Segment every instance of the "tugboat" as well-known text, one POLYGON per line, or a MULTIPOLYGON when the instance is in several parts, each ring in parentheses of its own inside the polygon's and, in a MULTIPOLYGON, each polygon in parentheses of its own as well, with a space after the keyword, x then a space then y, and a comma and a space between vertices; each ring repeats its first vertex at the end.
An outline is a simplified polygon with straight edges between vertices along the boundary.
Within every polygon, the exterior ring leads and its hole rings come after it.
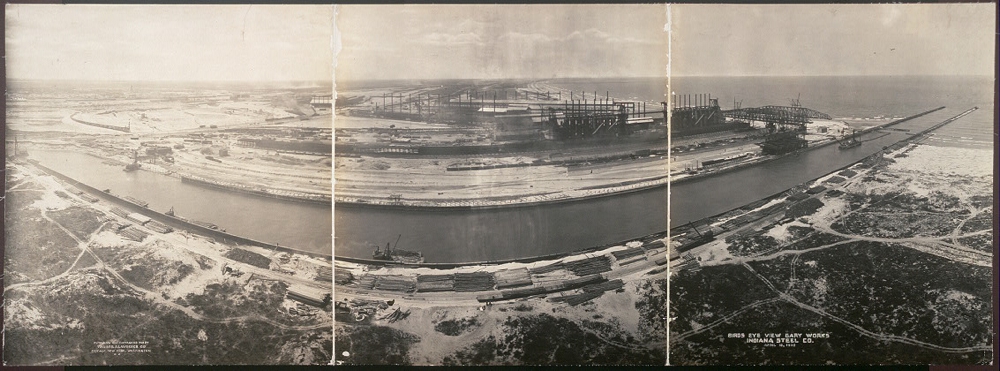
POLYGON ((848 139, 841 141, 840 140, 839 149, 844 150, 860 146, 863 143, 855 138, 855 133, 856 132, 852 131, 851 135, 848 139))
POLYGON ((375 250, 373 253, 373 259, 378 260, 399 262, 405 264, 419 264, 424 262, 424 258, 420 252, 416 252, 398 249, 396 247, 401 236, 401 233, 397 238, 397 239, 394 245, 390 249, 390 244, 388 241, 384 251, 377 245, 375 245, 375 250))
POLYGON ((134 159, 133 163, 125 165, 124 171, 129 172, 138 170, 141 168, 141 164, 138 161, 138 150, 134 150, 134 159))

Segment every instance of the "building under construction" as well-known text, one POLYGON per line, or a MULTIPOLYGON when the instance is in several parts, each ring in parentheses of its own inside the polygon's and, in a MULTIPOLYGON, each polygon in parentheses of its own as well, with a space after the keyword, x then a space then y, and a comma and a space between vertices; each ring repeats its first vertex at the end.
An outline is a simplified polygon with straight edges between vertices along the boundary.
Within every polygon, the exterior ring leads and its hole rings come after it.
POLYGON ((768 155, 785 153, 806 147, 807 142, 802 136, 812 119, 832 119, 829 115, 803 107, 794 99, 791 106, 770 106, 743 108, 736 101, 732 110, 722 110, 717 99, 708 94, 697 94, 693 95, 674 95, 671 113, 671 135, 681 136, 733 130, 750 130, 756 125, 763 125, 764 141, 760 145, 764 154, 768 155))
POLYGON ((817 111, 802 107, 796 98, 790 106, 768 106, 749 108, 737 108, 723 112, 727 118, 750 124, 763 124, 765 133, 764 141, 759 144, 764 155, 779 155, 807 147, 807 141, 802 137, 806 130, 806 125, 812 122, 812 119, 832 119, 829 115, 817 111))
POLYGON ((693 95, 674 95, 671 113, 671 135, 675 137, 723 131, 746 130, 750 128, 749 123, 737 120, 728 120, 721 108, 717 99, 708 94, 697 94, 693 95))
POLYGON ((496 136, 502 139, 527 140, 537 139, 564 140, 605 136, 620 137, 665 124, 664 112, 658 109, 647 110, 645 102, 619 101, 610 97, 608 93, 603 97, 598 96, 597 92, 580 94, 572 93, 564 101, 562 93, 515 91, 467 91, 449 95, 436 95, 427 93, 403 95, 384 95, 380 102, 376 98, 374 107, 370 112, 356 111, 351 113, 394 119, 444 123, 458 125, 491 125, 495 128, 496 136))

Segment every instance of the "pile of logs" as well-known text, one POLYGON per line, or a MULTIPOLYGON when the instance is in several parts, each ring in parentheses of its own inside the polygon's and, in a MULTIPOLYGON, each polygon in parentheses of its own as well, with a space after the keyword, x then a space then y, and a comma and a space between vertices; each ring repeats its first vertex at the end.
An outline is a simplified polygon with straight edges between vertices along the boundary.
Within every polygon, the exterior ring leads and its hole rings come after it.
POLYGON ((375 282, 374 288, 378 290, 411 293, 415 291, 416 287, 416 282, 412 278, 403 276, 378 276, 375 282))
POLYGON ((126 218, 130 213, 127 211, 118 207, 111 207, 110 209, 111 213, 123 218, 126 218))
POLYGON ((174 230, 170 227, 164 224, 160 223, 156 221, 149 221, 145 226, 159 233, 168 233, 172 231, 174 230))
POLYGON ((617 261, 621 261, 632 257, 644 254, 643 248, 639 247, 630 248, 623 250, 615 251, 611 253, 617 261))
POLYGON ((454 287, 455 291, 463 292, 482 291, 492 290, 496 284, 493 274, 486 272, 474 272, 472 273, 456 273, 454 276, 454 287))
MULTIPOLYGON (((350 271, 342 269, 334 269, 335 283, 340 284, 346 284, 351 282, 354 280, 354 276, 350 271)), ((321 267, 317 269, 317 274, 316 281, 324 281, 328 282, 331 278, 329 269, 321 267)))
POLYGON ((601 255, 601 256, 565 263, 566 269, 579 276, 584 276, 611 271, 611 263, 609 258, 605 255, 601 255))
POLYGON ((501 270, 494 273, 498 289, 512 288, 532 285, 532 281, 527 269, 525 268, 513 269, 501 270))
POLYGON ((420 292, 430 292, 455 291, 455 276, 450 274, 448 275, 421 275, 417 277, 416 289, 420 292))
POLYGON ((534 275, 539 275, 555 271, 564 268, 562 262, 558 262, 540 267, 536 267, 529 269, 529 272, 534 275))
POLYGON ((122 235, 122 236, 137 242, 143 241, 149 234, 143 231, 137 229, 133 227, 129 227, 131 228, 126 228, 118 232, 122 235))
POLYGON ((359 278, 356 282, 358 287, 364 289, 372 289, 375 285, 376 277, 369 274, 365 274, 359 278))
POLYGON ((648 250, 652 250, 662 248, 666 245, 665 244, 662 240, 655 240, 657 241, 652 241, 643 245, 642 244, 642 248, 648 250))

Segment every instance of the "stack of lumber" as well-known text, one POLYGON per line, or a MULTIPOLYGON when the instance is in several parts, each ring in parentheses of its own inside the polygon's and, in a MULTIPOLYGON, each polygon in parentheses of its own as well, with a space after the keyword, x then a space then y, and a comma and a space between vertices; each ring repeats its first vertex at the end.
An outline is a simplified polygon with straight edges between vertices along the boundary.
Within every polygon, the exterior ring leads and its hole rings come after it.
POLYGON ((118 207, 111 207, 110 211, 114 214, 120 217, 125 218, 131 213, 127 211, 118 207))
POLYGON ((375 276, 369 274, 365 274, 356 281, 359 288, 366 289, 372 289, 375 285, 376 280, 375 276))
POLYGON ((623 250, 616 251, 612 252, 612 254, 618 262, 635 256, 641 255, 645 253, 642 247, 636 247, 634 248, 630 248, 623 250))
POLYGON ((519 268, 515 269, 507 269, 498 271, 494 273, 496 281, 497 287, 499 289, 527 286, 532 285, 532 281, 527 269, 525 268, 519 268))
POLYGON ((558 270, 563 269, 563 265, 560 261, 555 263, 539 267, 536 267, 529 269, 529 272, 534 275, 539 275, 551 272, 558 270))
POLYGON ((455 290, 455 276, 450 274, 448 275, 421 275, 417 277, 416 288, 418 292, 430 292, 453 291, 455 290))
POLYGON ((168 233, 172 231, 174 230, 170 227, 164 224, 160 223, 156 221, 149 221, 145 226, 157 232, 162 233, 168 233))
POLYGON ((599 274, 590 275, 569 280, 565 281, 562 287, 565 290, 569 290, 578 288, 597 283, 607 280, 599 274))
POLYGON ((475 272, 471 273, 456 273, 454 276, 454 287, 455 291, 463 292, 482 291, 486 291, 493 290, 496 283, 493 274, 486 272, 475 272))
POLYGON ((635 263, 635 262, 644 261, 645 261, 647 256, 644 255, 622 261, 618 261, 619 266, 626 266, 635 263))
MULTIPOLYGON (((353 275, 350 271, 343 269, 334 269, 335 283, 340 284, 346 284, 351 282, 355 279, 353 275)), ((317 275, 316 280, 319 281, 329 282, 330 278, 330 274, 329 270, 322 267, 317 268, 317 275)))
POLYGON ((657 240, 660 240, 666 237, 667 233, 665 232, 662 232, 647 236, 646 236, 639 240, 644 244, 647 244, 653 242, 657 240))
POLYGON ((605 255, 601 255, 601 256, 579 260, 567 263, 565 263, 566 268, 578 276, 584 276, 611 271, 611 263, 609 258, 605 255))
POLYGON ((542 294, 547 292, 545 288, 536 286, 537 287, 531 287, 515 289, 505 290, 501 291, 502 298, 506 300, 519 298, 542 294))
POLYGON ((122 236, 137 242, 140 242, 146 238, 149 234, 133 227, 129 227, 124 229, 119 232, 122 236))
POLYGON ((642 246, 643 249, 650 250, 662 248, 666 245, 665 244, 662 240, 656 240, 647 243, 643 245, 642 246))
POLYGON ((412 293, 416 288, 416 281, 410 277, 402 276, 391 276, 387 275, 385 276, 379 276, 375 281, 374 288, 379 290, 412 293))
POLYGON ((553 284, 560 285, 569 280, 574 279, 578 277, 570 272, 560 269, 560 270, 543 274, 537 275, 532 275, 532 280, 533 284, 538 285, 551 285, 553 284))

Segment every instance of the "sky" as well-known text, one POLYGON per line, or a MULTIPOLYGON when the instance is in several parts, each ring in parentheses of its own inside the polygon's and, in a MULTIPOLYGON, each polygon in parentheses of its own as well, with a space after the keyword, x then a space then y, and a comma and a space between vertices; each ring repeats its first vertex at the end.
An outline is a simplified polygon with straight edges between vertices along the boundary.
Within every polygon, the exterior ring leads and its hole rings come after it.
POLYGON ((672 5, 671 71, 674 76, 865 75, 994 75, 996 4, 879 4, 839 5, 823 4, 819 5, 672 5))
POLYGON ((7 77, 17 79, 133 81, 331 81, 333 74, 333 7, 329 5, 292 5, 278 6, 256 5, 63 5, 7 4, 5 12, 5 32, 7 77))
POLYGON ((666 8, 664 4, 642 5, 549 5, 346 5, 337 7, 336 24, 342 46, 337 56, 336 79, 341 80, 398 79, 469 79, 583 77, 634 77, 665 76, 667 59, 666 8))

